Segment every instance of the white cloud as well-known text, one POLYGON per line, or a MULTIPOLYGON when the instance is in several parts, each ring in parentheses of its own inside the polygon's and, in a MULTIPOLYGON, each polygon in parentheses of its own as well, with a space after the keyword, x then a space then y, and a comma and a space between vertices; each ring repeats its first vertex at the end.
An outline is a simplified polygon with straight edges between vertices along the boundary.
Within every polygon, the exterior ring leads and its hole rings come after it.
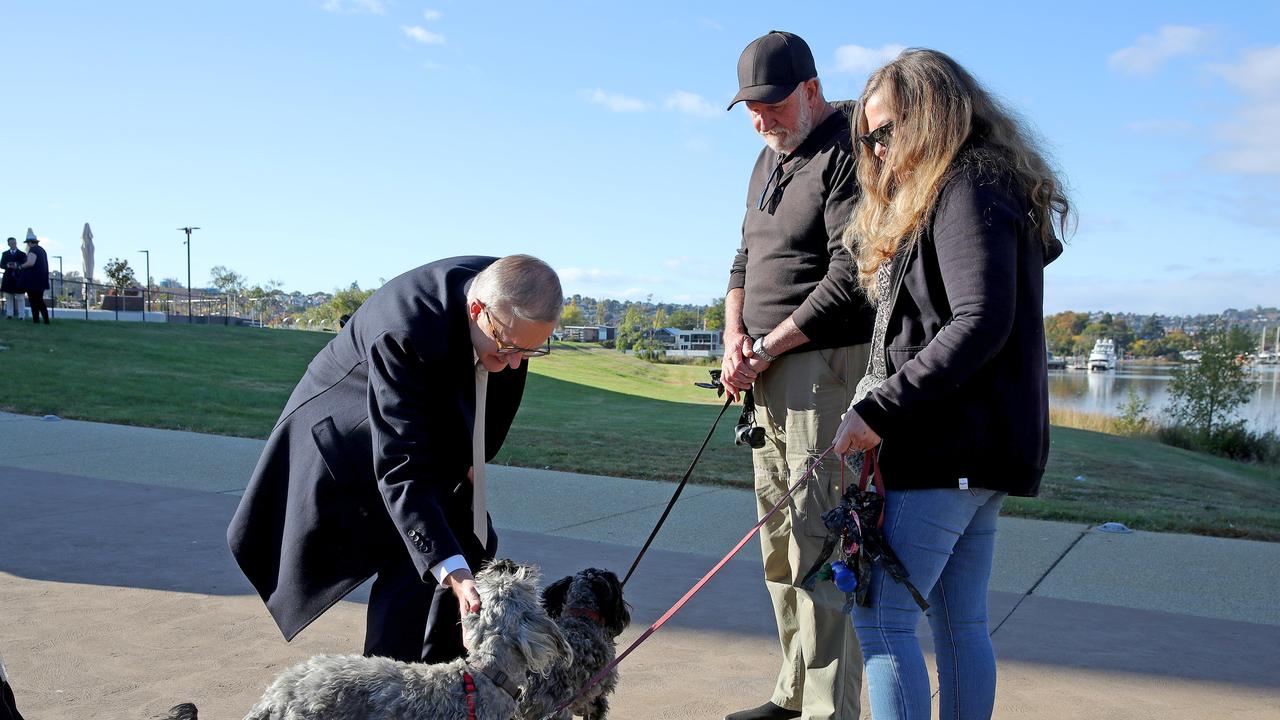
POLYGON ((385 14, 386 7, 382 0, 326 0, 322 6, 325 11, 347 14, 369 13, 374 14, 385 14))
POLYGON ((722 113, 707 100, 698 94, 685 91, 678 91, 668 96, 665 102, 665 107, 670 110, 675 110, 684 114, 700 117, 713 117, 722 113))
POLYGON ((430 31, 420 26, 400 26, 406 36, 420 43, 427 44, 445 44, 445 37, 441 34, 430 31))
POLYGON ((1219 65, 1212 67, 1216 72, 1224 77, 1228 83, 1245 95, 1256 97, 1280 97, 1280 46, 1248 51, 1239 64, 1225 66, 1219 65))
POLYGON ((723 26, 718 22, 711 18, 703 17, 698 19, 699 24, 704 28, 719 32, 723 30, 723 26))
POLYGON ((435 21, 441 19, 442 13, 438 10, 428 9, 423 11, 423 15, 424 19, 428 21, 435 21))
POLYGON ((581 96, 590 103, 601 105, 614 112, 638 112, 650 109, 650 104, 642 100, 619 94, 606 92, 600 89, 580 92, 581 96))
POLYGON ((841 72, 859 74, 866 74, 878 69, 885 64, 893 60, 906 48, 902 45, 896 44, 887 44, 877 48, 869 48, 857 45, 846 45, 838 47, 835 52, 836 60, 836 71, 841 72))
POLYGON ((1108 63, 1112 69, 1127 75, 1136 76, 1150 76, 1157 72, 1167 61, 1180 56, 1199 54, 1203 52, 1209 33, 1204 29, 1191 26, 1162 26, 1155 35, 1144 35, 1138 38, 1135 44, 1117 51, 1108 57, 1108 63))
POLYGON ((1232 117, 1215 128, 1216 136, 1227 146, 1209 157, 1211 166, 1226 172, 1256 175, 1280 175, 1280 46, 1246 52, 1238 64, 1213 66, 1212 70, 1224 78, 1242 97, 1242 102, 1233 111, 1232 117))

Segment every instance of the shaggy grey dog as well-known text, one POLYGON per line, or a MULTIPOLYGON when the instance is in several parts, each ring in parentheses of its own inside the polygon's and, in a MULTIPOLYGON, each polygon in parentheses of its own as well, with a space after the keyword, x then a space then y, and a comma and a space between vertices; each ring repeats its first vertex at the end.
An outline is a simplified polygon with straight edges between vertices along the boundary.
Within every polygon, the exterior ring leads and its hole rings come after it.
POLYGON ((559 714, 551 715, 552 711, 570 699, 615 658, 616 638, 630 624, 630 615, 622 594, 622 586, 615 574, 609 571, 590 568, 573 576, 564 578, 547 587, 543 594, 543 601, 548 613, 555 619, 574 653, 558 660, 544 677, 531 676, 519 704, 517 716, 520 720, 542 720, 549 717, 559 720, 569 720, 574 714, 590 720, 604 720, 608 710, 608 697, 616 687, 618 672, 614 669, 559 714))
POLYGON ((404 663, 384 658, 353 655, 317 656, 281 673, 244 720, 372 720, 458 720, 468 718, 469 700, 464 684, 464 671, 473 677, 475 689, 472 698, 476 720, 509 720, 516 710, 516 685, 547 671, 551 664, 572 652, 554 621, 550 618, 539 600, 537 569, 499 559, 479 574, 475 581, 483 604, 480 613, 463 617, 463 628, 470 650, 468 658, 437 664, 404 663))

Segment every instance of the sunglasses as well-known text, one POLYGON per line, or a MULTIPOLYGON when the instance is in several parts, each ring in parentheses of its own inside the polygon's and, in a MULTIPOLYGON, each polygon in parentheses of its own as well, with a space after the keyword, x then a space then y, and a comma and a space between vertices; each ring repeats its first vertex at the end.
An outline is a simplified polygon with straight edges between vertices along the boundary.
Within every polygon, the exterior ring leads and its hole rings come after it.
POLYGON ((534 349, 506 343, 499 337, 498 328, 486 306, 482 311, 485 316, 490 335, 497 346, 496 354, 502 357, 507 357, 517 354, 524 358, 529 358, 545 356, 550 353, 550 338, 548 338, 547 343, 541 347, 534 349))
POLYGON ((889 149, 894 125, 893 121, 889 121, 866 134, 858 137, 859 142, 865 145, 873 153, 877 144, 889 149))
POLYGON ((781 180, 783 173, 784 160, 780 157, 778 162, 773 170, 767 179, 758 201, 757 210, 764 211, 767 203, 771 205, 781 189, 781 180), (769 191, 772 185, 772 192, 769 191))

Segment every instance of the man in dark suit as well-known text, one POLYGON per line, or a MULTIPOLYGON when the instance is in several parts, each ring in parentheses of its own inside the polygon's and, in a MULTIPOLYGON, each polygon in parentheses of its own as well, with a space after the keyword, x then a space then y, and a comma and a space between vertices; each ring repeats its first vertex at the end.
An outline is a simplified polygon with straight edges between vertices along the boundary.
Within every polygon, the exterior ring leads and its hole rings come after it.
POLYGON ((23 291, 19 288, 18 277, 21 267, 26 261, 26 254, 17 248, 17 239, 10 236, 7 240, 7 248, 0 257, 0 266, 3 270, 3 275, 0 279, 0 291, 5 297, 5 318, 13 318, 22 319, 22 302, 24 298, 23 291))
POLYGON ((529 357, 544 354, 561 309, 562 293, 555 271, 535 257, 516 255, 503 258, 459 257, 434 262, 398 276, 372 295, 310 364, 272 433, 227 532, 232 552, 288 640, 366 579, 377 574, 369 601, 365 653, 409 661, 442 662, 464 655, 459 614, 480 609, 471 570, 494 555, 497 540, 484 508, 484 464, 501 446, 521 400, 529 357))

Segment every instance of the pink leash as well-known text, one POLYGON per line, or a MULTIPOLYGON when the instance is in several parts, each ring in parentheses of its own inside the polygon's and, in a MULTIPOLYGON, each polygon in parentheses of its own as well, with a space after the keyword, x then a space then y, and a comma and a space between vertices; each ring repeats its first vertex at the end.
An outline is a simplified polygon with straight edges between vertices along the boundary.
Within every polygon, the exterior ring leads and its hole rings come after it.
POLYGON ((630 645, 602 670, 589 680, 585 686, 572 697, 555 708, 544 720, 555 716, 600 682, 632 652, 658 630, 672 617, 716 574, 728 563, 763 526, 790 498, 799 487, 811 477, 822 461, 833 449, 834 445, 820 454, 813 462, 808 469, 788 490, 778 503, 770 509, 732 549, 681 598, 630 645))

